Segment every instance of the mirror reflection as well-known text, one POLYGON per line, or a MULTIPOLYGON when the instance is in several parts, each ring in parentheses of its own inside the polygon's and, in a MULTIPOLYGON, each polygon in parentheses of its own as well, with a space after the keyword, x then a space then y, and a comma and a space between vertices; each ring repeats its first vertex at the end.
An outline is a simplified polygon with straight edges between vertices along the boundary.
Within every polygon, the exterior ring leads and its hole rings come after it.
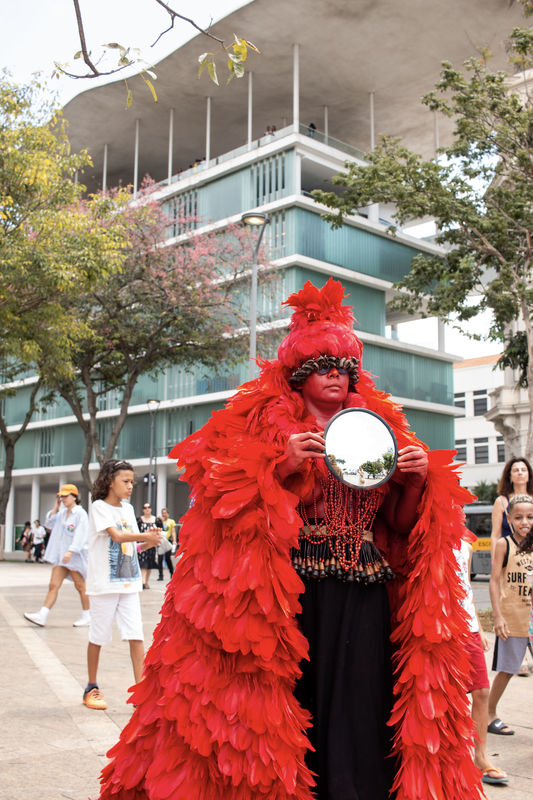
POLYGON ((361 489, 373 489, 389 480, 396 466, 397 454, 397 443, 393 432, 388 424, 377 414, 366 409, 354 409, 342 410, 332 418, 326 427, 325 434, 326 463, 333 475, 347 485, 361 489))

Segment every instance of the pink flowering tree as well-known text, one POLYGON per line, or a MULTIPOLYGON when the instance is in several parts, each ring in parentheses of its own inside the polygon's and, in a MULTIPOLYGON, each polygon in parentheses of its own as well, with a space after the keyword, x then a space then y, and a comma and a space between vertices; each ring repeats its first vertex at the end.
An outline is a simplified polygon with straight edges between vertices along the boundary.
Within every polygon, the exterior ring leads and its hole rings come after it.
POLYGON ((244 358, 247 344, 247 335, 235 335, 236 330, 246 331, 247 320, 241 317, 241 296, 249 292, 249 265, 252 245, 243 226, 230 226, 221 231, 195 232, 197 221, 191 218, 169 219, 155 198, 151 186, 147 185, 138 200, 132 203, 126 190, 92 196, 88 202, 96 216, 108 218, 111 234, 123 237, 126 257, 122 267, 82 292, 73 294, 69 301, 69 313, 85 322, 85 330, 77 339, 73 360, 73 372, 66 378, 49 369, 50 384, 69 404, 85 437, 81 471, 85 484, 90 487, 89 465, 93 459, 100 463, 112 457, 125 422, 133 392, 141 374, 155 374, 172 365, 190 366, 199 363, 212 368, 244 358), (111 390, 118 392, 119 402, 118 414, 109 418, 104 442, 98 424, 99 398, 111 390), (169 227, 187 232, 176 238, 168 239, 169 227))

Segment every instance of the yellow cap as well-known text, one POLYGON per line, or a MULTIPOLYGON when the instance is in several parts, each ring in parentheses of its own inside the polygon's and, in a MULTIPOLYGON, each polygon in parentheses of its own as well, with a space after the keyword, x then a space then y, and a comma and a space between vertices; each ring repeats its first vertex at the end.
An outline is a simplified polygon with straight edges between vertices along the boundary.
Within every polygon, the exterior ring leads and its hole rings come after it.
POLYGON ((66 496, 70 494, 76 496, 80 495, 78 489, 75 485, 71 484, 65 484, 61 486, 59 493, 60 496, 66 496))

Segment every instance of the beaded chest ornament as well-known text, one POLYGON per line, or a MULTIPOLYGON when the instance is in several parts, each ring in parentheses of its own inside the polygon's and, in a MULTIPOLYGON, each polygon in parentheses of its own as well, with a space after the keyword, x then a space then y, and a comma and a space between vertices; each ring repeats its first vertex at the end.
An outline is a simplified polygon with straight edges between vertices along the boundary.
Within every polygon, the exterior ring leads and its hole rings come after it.
POLYGON ((313 505, 313 516, 309 517, 309 509, 300 503, 298 510, 304 524, 299 536, 299 548, 291 550, 294 569, 302 576, 320 579, 333 576, 345 581, 369 584, 391 580, 394 576, 393 571, 373 541, 372 526, 383 497, 383 492, 379 490, 357 490, 342 483, 329 473, 325 476, 319 473, 318 481, 321 488, 324 511, 319 517, 316 498, 313 505))

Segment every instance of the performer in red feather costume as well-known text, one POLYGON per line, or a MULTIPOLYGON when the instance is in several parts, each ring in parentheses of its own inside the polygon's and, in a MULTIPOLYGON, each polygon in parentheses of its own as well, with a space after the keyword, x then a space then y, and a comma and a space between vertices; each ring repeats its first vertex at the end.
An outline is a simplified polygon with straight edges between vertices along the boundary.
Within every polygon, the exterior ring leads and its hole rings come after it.
POLYGON ((471 757, 473 733, 465 689, 467 662, 463 646, 467 625, 452 551, 465 533, 462 506, 471 496, 459 486, 449 450, 429 452, 409 429, 401 409, 376 388, 369 374, 359 368, 363 346, 354 333, 351 308, 343 306, 343 286, 331 279, 320 291, 309 283, 286 302, 295 309, 289 333, 280 346, 277 361, 262 363, 260 377, 242 386, 235 396, 200 430, 172 449, 194 498, 180 533, 181 558, 169 585, 152 646, 146 656, 143 679, 134 689, 130 700, 137 706, 102 772, 102 800, 333 800, 380 800, 388 795, 390 771, 396 800, 460 800, 483 797, 479 773, 471 757), (366 407, 383 417, 396 433, 400 454, 398 471, 376 500, 375 541, 397 576, 385 588, 344 582, 330 576, 322 580, 301 579, 290 562, 302 536, 303 515, 326 504, 316 487, 324 484, 322 417, 335 407, 366 407), (394 756, 386 759, 388 744, 381 718, 388 705, 388 631, 381 621, 388 588, 391 611, 395 699, 390 718, 394 756), (341 623, 329 614, 337 602, 350 606, 347 637, 369 635, 379 650, 367 651, 367 641, 336 643, 339 652, 320 649, 341 623), (346 671, 336 678, 335 669, 347 646, 359 672, 346 671), (312 364, 325 355, 334 366, 320 374, 312 364), (321 614, 320 629, 314 629, 308 613, 321 614), (368 717, 374 698, 383 707, 368 717), (314 695, 314 679, 326 704, 314 695), (338 387, 323 389, 330 376, 338 387), (307 735, 320 746, 312 753, 307 735), (315 719, 297 697, 312 706, 315 719))

